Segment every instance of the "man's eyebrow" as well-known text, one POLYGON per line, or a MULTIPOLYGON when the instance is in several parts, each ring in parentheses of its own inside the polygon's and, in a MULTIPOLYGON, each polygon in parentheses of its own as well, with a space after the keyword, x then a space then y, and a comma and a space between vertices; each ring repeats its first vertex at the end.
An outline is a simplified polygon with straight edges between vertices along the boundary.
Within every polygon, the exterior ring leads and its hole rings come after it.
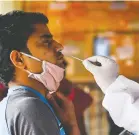
POLYGON ((52 38, 54 36, 50 34, 44 34, 40 36, 41 39, 48 38, 52 38))

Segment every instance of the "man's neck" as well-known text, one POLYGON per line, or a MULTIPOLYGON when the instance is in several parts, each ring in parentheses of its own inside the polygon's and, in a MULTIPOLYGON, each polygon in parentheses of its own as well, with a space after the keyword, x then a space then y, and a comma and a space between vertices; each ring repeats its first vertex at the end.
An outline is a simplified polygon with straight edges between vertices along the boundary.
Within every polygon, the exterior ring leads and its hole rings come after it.
POLYGON ((48 92, 48 91, 43 84, 36 80, 28 77, 28 74, 23 74, 20 76, 17 77, 19 78, 15 78, 14 81, 10 81, 8 85, 9 85, 9 88, 15 86, 26 86, 31 88, 39 92, 44 96, 46 97, 46 96, 48 92))

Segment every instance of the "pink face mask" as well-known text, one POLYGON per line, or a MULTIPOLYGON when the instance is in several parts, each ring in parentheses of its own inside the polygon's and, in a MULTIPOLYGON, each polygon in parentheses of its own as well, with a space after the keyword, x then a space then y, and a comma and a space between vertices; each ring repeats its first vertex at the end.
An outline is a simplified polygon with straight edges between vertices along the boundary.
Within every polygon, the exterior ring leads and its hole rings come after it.
MULTIPOLYGON (((42 61, 42 65, 43 72, 40 74, 31 73, 30 71, 26 71, 29 73, 28 77, 32 78, 40 82, 48 89, 50 94, 51 94, 57 91, 57 90, 60 85, 60 81, 63 79, 64 75, 64 69, 51 63, 44 61, 42 61)), ((41 61, 41 60, 37 58, 32 56, 25 53, 20 52, 23 54, 29 57, 38 61, 41 61)))

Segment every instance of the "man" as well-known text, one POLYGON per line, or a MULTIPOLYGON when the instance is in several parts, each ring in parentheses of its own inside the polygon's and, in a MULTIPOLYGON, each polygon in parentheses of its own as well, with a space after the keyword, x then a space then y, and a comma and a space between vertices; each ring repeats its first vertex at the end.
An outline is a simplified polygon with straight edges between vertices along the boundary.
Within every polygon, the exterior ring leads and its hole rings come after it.
POLYGON ((91 72, 93 74, 96 81, 96 82, 102 90, 104 92, 105 96, 103 102, 103 106, 107 109, 115 124, 126 129, 129 131, 124 131, 119 135, 128 135, 130 134, 139 135, 139 117, 138 119, 139 113, 139 84, 133 81, 128 79, 125 77, 121 75, 118 75, 118 66, 115 61, 106 57, 100 56, 95 56, 93 57, 87 58, 87 59, 83 61, 83 63, 87 70, 91 72), (99 66, 98 64, 99 62, 99 66))
POLYGON ((78 128, 72 103, 59 93, 56 94, 56 98, 60 99, 62 104, 60 108, 52 94, 56 92, 63 77, 64 71, 63 60, 63 56, 61 52, 63 48, 62 45, 55 41, 47 26, 48 21, 47 17, 42 14, 38 13, 29 13, 21 11, 14 11, 0 16, 0 82, 2 82, 9 87, 8 93, 7 97, 3 99, 0 103, 0 108, 1 112, 0 119, 0 135, 16 135, 64 135, 67 130, 68 130, 69 135, 79 135, 80 133, 78 128))

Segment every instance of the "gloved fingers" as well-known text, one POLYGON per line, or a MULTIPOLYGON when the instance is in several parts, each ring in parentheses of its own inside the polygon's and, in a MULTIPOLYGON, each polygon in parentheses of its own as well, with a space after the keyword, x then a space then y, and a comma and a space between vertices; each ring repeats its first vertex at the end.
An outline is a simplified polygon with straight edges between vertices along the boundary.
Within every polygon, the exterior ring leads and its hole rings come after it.
POLYGON ((90 57, 85 60, 88 60, 95 63, 97 62, 98 64, 99 62, 102 67, 104 66, 107 66, 112 64, 116 64, 116 62, 112 59, 108 57, 104 56, 92 56, 94 57, 90 57))
POLYGON ((107 61, 110 59, 108 57, 102 56, 95 56, 87 58, 88 60, 93 62, 97 62, 101 63, 102 67, 106 62, 107 61))
POLYGON ((83 64, 87 70, 90 71, 91 73, 94 73, 96 71, 96 69, 101 68, 103 66, 103 63, 106 63, 104 62, 106 58, 103 58, 102 56, 93 56, 93 57, 90 57, 86 59, 83 61, 83 64), (95 63, 98 62, 101 66, 98 66, 95 63), (94 63, 94 64, 93 64, 94 63))
POLYGON ((84 65, 86 69, 92 73, 94 73, 96 68, 97 68, 97 66, 92 64, 92 63, 87 60, 89 59, 87 59, 83 61, 83 65, 84 65))

